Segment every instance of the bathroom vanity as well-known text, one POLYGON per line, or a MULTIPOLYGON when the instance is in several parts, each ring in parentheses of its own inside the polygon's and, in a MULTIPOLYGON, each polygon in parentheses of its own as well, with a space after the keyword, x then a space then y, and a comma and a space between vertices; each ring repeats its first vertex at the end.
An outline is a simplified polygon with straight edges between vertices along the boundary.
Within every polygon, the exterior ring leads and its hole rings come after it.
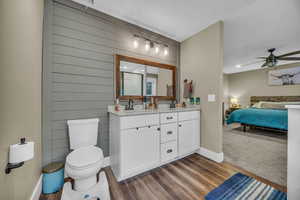
POLYGON ((110 162, 112 170, 118 181, 120 181, 165 164, 193 153, 199 149, 200 145, 200 107, 195 107, 193 108, 165 109, 152 110, 148 111, 143 110, 137 111, 122 111, 118 112, 112 111, 109 112, 110 118, 110 162))
MULTIPOLYGON (((110 117, 110 165, 118 181, 120 181, 183 157, 193 153, 199 149, 200 145, 200 107, 196 107, 170 109, 168 104, 166 107, 161 104, 158 109, 150 110, 137 109, 128 111, 124 111, 115 112, 112 105, 108 109, 110 117)), ((115 70, 116 90, 116 98, 122 100, 144 100, 145 105, 148 98, 151 97, 160 100, 176 101, 176 66, 159 63, 121 55, 116 55, 115 60, 116 66, 115 70)), ((127 108, 134 109, 128 105, 127 108)))

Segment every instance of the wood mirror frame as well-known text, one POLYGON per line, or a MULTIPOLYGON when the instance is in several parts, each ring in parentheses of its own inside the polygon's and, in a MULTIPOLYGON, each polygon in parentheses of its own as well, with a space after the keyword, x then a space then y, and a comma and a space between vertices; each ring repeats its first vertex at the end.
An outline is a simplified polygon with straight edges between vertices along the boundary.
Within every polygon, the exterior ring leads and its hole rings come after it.
POLYGON ((120 67, 120 63, 121 61, 125 61, 150 66, 159 67, 157 68, 167 69, 172 71, 172 83, 173 89, 172 87, 173 92, 173 96, 152 96, 155 98, 159 100, 175 100, 176 98, 176 67, 172 65, 164 64, 136 58, 120 55, 116 54, 118 55, 115 55, 115 63, 116 69, 115 68, 116 88, 116 98, 118 98, 121 100, 135 99, 136 100, 142 100, 144 96, 121 96, 120 94, 121 86, 120 67))

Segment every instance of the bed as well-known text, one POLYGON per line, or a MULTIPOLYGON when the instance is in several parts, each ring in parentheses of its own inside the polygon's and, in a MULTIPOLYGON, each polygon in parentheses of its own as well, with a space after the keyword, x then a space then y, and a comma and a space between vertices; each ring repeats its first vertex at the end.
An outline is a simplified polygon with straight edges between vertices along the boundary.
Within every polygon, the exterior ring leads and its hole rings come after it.
POLYGON ((289 104, 300 104, 300 96, 254 96, 250 98, 250 108, 240 109, 235 111, 230 114, 227 120, 227 124, 240 123, 243 127, 243 129, 245 132, 247 127, 251 127, 269 129, 282 132, 286 132, 288 128, 288 116, 287 111, 284 107, 284 105, 289 104), (260 106, 257 105, 260 104, 260 106))

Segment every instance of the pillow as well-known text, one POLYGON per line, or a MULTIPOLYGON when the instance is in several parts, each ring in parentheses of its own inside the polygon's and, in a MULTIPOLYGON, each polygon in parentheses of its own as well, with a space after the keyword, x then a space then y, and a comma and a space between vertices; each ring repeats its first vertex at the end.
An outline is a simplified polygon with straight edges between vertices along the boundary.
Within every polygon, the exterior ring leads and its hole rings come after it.
POLYGON ((282 110, 286 109, 285 106, 285 104, 281 104, 268 102, 269 103, 263 103, 261 104, 261 108, 268 109, 278 109, 282 110))
POLYGON ((260 101, 258 102, 252 105, 254 106, 251 107, 258 108, 262 108, 262 104, 264 103, 268 104, 266 103, 276 103, 274 102, 260 101))
POLYGON ((254 104, 251 106, 254 108, 260 108, 260 103, 258 102, 254 104))
POLYGON ((282 104, 287 105, 300 105, 300 102, 281 102, 282 104))
POLYGON ((275 105, 273 104, 282 105, 300 105, 300 102, 275 102, 261 101, 259 102, 258 102, 252 105, 252 107, 257 108, 263 108, 262 105, 263 104, 270 104, 275 105))

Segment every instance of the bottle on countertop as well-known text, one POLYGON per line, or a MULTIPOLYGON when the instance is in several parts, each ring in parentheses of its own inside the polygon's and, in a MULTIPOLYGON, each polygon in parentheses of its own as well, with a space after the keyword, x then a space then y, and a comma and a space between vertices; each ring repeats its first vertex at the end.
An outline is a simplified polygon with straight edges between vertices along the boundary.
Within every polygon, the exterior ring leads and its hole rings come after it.
POLYGON ((119 112, 120 110, 119 99, 117 98, 115 102, 115 111, 119 112))
POLYGON ((143 107, 146 111, 147 107, 147 97, 145 95, 143 98, 143 107))

